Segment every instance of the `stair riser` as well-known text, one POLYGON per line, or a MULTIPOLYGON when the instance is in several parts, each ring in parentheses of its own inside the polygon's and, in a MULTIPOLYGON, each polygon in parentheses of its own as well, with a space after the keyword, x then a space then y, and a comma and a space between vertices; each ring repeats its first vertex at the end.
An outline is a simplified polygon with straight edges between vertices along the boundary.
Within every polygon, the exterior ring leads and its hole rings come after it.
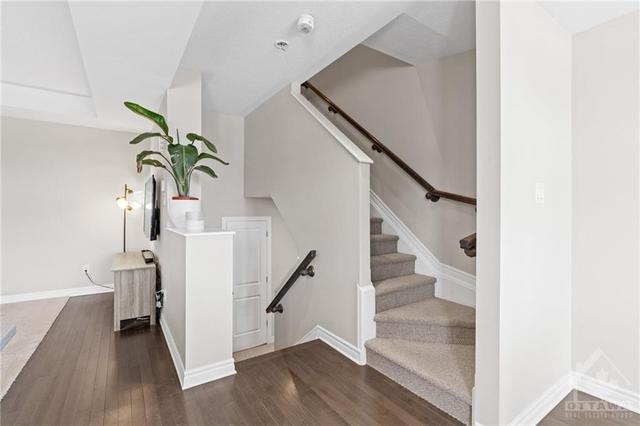
POLYGON ((367 364, 378 371, 445 412, 460 421, 467 425, 471 425, 471 405, 431 383, 416 375, 410 371, 390 361, 386 358, 367 348, 367 364))
POLYGON ((425 324, 415 324, 387 322, 376 322, 376 335, 380 338, 388 338, 418 341, 432 343, 454 344, 475 345, 475 328, 450 327, 425 324))
POLYGON ((418 287, 412 288, 380 296, 376 296, 376 313, 408 304, 420 301, 429 298, 434 297, 435 289, 434 285, 425 285, 418 287))
POLYGON ((380 222, 371 222, 370 225, 370 233, 373 234, 381 234, 382 232, 382 223, 380 222))
POLYGON ((410 261, 404 262, 392 263, 380 265, 376 265, 371 267, 371 281, 379 281, 390 278, 406 275, 414 274, 415 268, 415 259, 410 261))
POLYGON ((386 241, 372 241, 370 246, 371 256, 387 254, 392 253, 397 253, 397 246, 398 240, 388 240, 386 241))

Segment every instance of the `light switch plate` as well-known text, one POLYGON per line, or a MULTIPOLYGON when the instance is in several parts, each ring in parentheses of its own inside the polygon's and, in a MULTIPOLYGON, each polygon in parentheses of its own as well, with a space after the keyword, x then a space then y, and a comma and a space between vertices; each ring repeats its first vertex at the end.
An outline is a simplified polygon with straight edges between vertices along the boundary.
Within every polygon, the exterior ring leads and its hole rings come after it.
POLYGON ((544 183, 536 183, 535 188, 535 202, 539 204, 543 204, 545 201, 545 188, 544 183))

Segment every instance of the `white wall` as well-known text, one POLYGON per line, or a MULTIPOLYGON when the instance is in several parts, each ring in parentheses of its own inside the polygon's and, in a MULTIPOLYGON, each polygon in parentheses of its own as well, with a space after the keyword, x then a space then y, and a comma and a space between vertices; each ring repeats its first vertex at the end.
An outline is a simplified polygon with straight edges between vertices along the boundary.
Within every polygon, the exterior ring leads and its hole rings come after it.
POLYGON ((245 192, 247 196, 271 197, 281 213, 296 243, 298 256, 304 257, 310 249, 318 250, 313 263, 317 273, 314 278, 302 277, 283 299, 284 313, 276 316, 275 339, 276 347, 288 346, 296 343, 317 325, 354 345, 358 344, 357 290, 359 285, 371 287, 370 281, 368 232, 369 220, 368 192, 369 188, 369 159, 349 141, 340 141, 303 105, 305 100, 298 94, 295 98, 288 86, 251 113, 245 120, 245 192))
MULTIPOLYGON (((360 44, 313 77, 312 81, 318 88, 438 189, 475 197, 476 190, 475 87, 475 51, 470 51, 436 60, 417 66, 412 66, 360 44)), ((425 200, 425 190, 385 155, 372 151, 370 142, 339 116, 327 112, 327 105, 310 91, 304 91, 305 95, 374 160, 371 170, 371 187, 379 196, 441 262, 470 273, 475 273, 475 259, 467 257, 459 247, 459 240, 476 231, 476 213, 474 207, 443 199, 436 203, 425 200)))
POLYGON ((478 239, 476 383, 474 409, 475 421, 481 424, 530 423, 532 419, 524 417, 539 398, 571 374, 571 220, 572 216, 571 157, 571 90, 572 68, 571 36, 536 2, 479 3, 477 10, 478 94, 478 239), (536 182, 545 184, 545 203, 535 203, 536 182))
POLYGON ((510 421, 571 370, 571 111, 571 36, 536 1, 501 4, 501 183, 500 326, 500 412, 501 424, 510 421), (536 183, 545 184, 545 202, 539 205, 535 200, 536 183))
POLYGON ((573 366, 577 368, 600 350, 613 365, 602 359, 583 373, 595 379, 601 368, 610 375, 604 381, 615 380, 620 388, 640 394, 640 224, 639 190, 640 150, 640 85, 639 26, 640 15, 637 11, 576 35, 573 41, 573 180, 574 184, 573 247, 573 366))
POLYGON ((271 199, 267 198, 246 198, 244 187, 244 170, 245 166, 244 157, 245 148, 244 135, 244 121, 243 117, 219 114, 212 109, 209 103, 205 99, 203 107, 203 134, 216 144, 221 158, 230 163, 229 167, 212 162, 213 167, 219 177, 214 180, 205 177, 201 180, 202 184, 202 207, 205 221, 209 226, 220 227, 222 216, 270 216, 272 220, 272 231, 271 235, 272 245, 272 288, 274 292, 282 285, 289 271, 297 262, 298 255, 295 244, 279 212, 271 199))
MULTIPOLYGON (((122 210, 116 206, 115 197, 122 194, 125 182, 137 190, 143 190, 144 176, 136 173, 135 156, 140 149, 127 143, 136 135, 130 133, 2 117, 2 295, 57 290, 91 285, 82 272, 81 265, 90 264, 92 277, 100 283, 112 283, 111 262, 113 253, 122 251, 122 210)), ((149 247, 142 230, 143 210, 136 210, 128 216, 127 250, 138 250, 149 247)))

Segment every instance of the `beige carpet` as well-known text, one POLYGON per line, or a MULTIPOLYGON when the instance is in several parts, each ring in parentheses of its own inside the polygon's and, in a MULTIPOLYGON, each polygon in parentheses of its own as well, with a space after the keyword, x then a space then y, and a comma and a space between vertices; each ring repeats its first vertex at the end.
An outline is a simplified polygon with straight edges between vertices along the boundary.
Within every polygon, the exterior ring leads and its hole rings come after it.
POLYGON ((382 233, 382 218, 371 218, 371 274, 376 294, 376 338, 366 341, 367 364, 465 424, 471 424, 471 394, 474 383, 475 363, 475 309, 435 297, 434 286, 436 278, 414 273, 416 256, 398 252, 398 237, 382 233))
POLYGON ((0 305, 0 320, 2 331, 16 325, 16 334, 0 353, 0 371, 1 393, 0 398, 3 398, 18 375, 38 346, 67 302, 69 297, 5 304, 0 305))

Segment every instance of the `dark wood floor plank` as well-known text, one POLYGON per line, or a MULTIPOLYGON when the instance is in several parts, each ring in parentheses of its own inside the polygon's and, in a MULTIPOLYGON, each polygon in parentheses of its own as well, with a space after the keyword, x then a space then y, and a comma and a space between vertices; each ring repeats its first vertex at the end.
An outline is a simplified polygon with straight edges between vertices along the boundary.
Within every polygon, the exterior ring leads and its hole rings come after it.
MULTIPOLYGON (((252 425, 457 425, 456 421, 438 409, 369 367, 356 365, 319 340, 236 363, 237 375, 182 391, 160 327, 130 325, 117 334, 112 331, 112 294, 71 298, 5 397, 0 403, 0 421, 1 425, 175 425, 179 424, 252 425)), ((560 404, 541 424, 548 425, 605 424, 629 425, 639 423, 638 416, 625 418, 576 420, 567 416, 560 404)))

